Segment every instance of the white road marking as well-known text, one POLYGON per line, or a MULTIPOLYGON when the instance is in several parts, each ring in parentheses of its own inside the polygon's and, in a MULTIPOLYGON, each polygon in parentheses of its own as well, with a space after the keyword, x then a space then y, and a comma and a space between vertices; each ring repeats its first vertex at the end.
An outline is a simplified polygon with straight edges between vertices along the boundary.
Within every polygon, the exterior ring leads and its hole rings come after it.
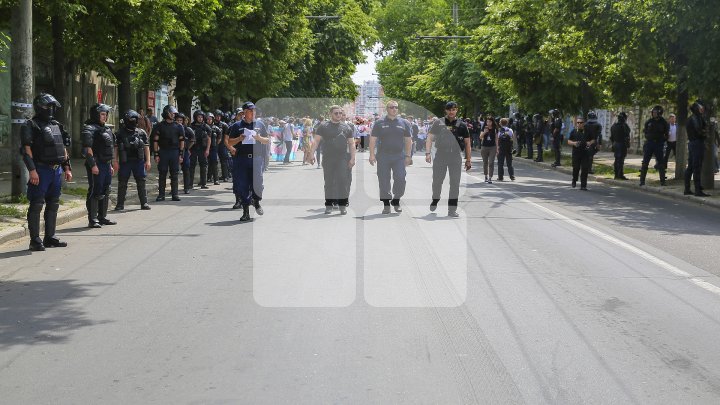
MULTIPOLYGON (((720 297, 720 287, 694 276, 689 273, 637 247, 608 234, 566 216, 546 207, 519 196, 507 190, 502 190, 506 193, 518 199, 567 223, 587 232, 637 255, 653 264, 654 264, 679 277, 686 279, 697 286, 720 297)), ((478 177, 470 175, 468 177, 481 181, 478 177)))

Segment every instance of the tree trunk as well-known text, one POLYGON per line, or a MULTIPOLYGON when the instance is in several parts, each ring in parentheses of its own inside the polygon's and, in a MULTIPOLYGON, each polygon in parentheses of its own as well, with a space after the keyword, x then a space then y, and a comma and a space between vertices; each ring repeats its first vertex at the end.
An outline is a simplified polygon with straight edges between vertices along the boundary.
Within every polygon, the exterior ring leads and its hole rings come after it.
POLYGON ((185 72, 178 72, 178 75, 176 79, 175 95, 177 100, 177 106, 178 110, 186 114, 191 114, 192 104, 192 100, 193 96, 191 88, 191 79, 190 75, 185 72))
POLYGON ((63 33, 65 29, 65 23, 63 17, 54 14, 51 18, 53 41, 53 94, 63 107, 62 112, 64 119, 58 117, 61 121, 67 125, 69 124, 70 110, 67 95, 67 78, 65 62, 66 59, 64 46, 63 33))
POLYGON ((118 68, 117 71, 113 72, 118 82, 118 113, 120 116, 124 115, 126 111, 133 108, 130 67, 129 65, 123 65, 118 68))
POLYGON ((687 147, 687 136, 686 127, 688 116, 688 105, 689 95, 685 81, 680 76, 679 78, 677 99, 676 102, 677 133, 676 156, 675 179, 684 179, 684 172, 687 165, 688 148, 687 147))

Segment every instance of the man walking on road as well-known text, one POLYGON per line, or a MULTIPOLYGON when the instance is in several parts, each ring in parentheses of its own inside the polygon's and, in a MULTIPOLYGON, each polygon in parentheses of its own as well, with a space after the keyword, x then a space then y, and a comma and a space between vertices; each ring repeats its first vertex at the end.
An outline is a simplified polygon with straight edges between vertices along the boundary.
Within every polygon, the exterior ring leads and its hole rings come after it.
POLYGON ((66 247, 68 243, 60 241, 55 235, 57 214, 59 208, 63 173, 66 181, 72 181, 72 176, 69 155, 66 149, 71 143, 71 138, 60 123, 53 118, 57 109, 61 108, 60 104, 52 95, 43 93, 34 98, 33 105, 36 115, 21 127, 20 134, 22 148, 20 153, 29 173, 29 181, 27 187, 27 196, 29 203, 27 218, 30 237, 29 250, 34 251, 44 251, 46 247, 66 247), (45 224, 45 232, 44 239, 40 240, 40 214, 45 204, 44 220, 45 224))
POLYGON ((244 114, 243 119, 233 124, 226 140, 228 149, 233 157, 233 191, 236 197, 236 203, 233 209, 242 207, 243 211, 240 221, 245 222, 250 221, 249 206, 253 205, 258 215, 263 215, 264 211, 260 204, 264 188, 263 179, 265 160, 265 146, 270 142, 265 125, 260 121, 255 121, 255 105, 251 102, 245 102, 242 107, 244 114))
POLYGON ((377 172, 379 184, 380 199, 383 203, 383 214, 389 214, 391 202, 395 212, 401 213, 400 200, 404 194, 406 185, 406 168, 412 160, 411 154, 412 150, 412 128, 406 120, 398 117, 399 104, 395 101, 389 101, 386 105, 387 116, 376 122, 372 130, 369 147, 370 151, 369 163, 373 166, 378 163, 377 172), (375 152, 375 147, 379 140, 377 158, 375 152), (393 182, 391 195, 391 172, 393 182))
POLYGON ((588 174, 591 163, 591 149, 596 141, 593 133, 586 132, 584 127, 585 123, 581 116, 576 119, 576 128, 569 134, 568 144, 573 147, 572 154, 572 164, 573 168, 572 181, 572 187, 575 189, 579 174, 581 183, 581 190, 587 191, 587 184, 588 174))
POLYGON ((461 176, 462 156, 463 152, 466 158, 464 167, 467 172, 471 169, 471 141, 467 127, 463 121, 457 118, 458 106, 456 102, 450 100, 445 107, 445 117, 435 121, 429 132, 426 142, 426 163, 433 163, 432 199, 430 210, 435 211, 439 202, 443 183, 447 172, 449 175, 450 186, 448 204, 448 217, 458 217, 457 209, 459 194, 459 187, 461 176), (434 141, 437 150, 434 160, 430 152, 434 141))
POLYGON ((355 149, 353 129, 343 121, 343 109, 337 105, 333 105, 330 109, 330 121, 324 121, 319 124, 315 132, 311 154, 312 158, 311 164, 315 164, 314 154, 318 146, 322 141, 323 153, 322 165, 324 177, 325 205, 325 214, 331 214, 334 203, 338 205, 342 215, 346 215, 349 202, 349 196, 352 172, 355 162, 355 149))

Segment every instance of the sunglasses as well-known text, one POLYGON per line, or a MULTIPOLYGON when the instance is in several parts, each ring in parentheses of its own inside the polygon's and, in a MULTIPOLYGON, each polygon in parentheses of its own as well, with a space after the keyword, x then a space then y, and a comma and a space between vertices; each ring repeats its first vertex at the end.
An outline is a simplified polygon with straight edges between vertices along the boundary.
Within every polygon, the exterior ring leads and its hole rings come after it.
POLYGON ((391 106, 387 107, 387 109, 397 109, 400 107, 396 106, 391 106))
POLYGON ((344 113, 342 112, 337 111, 332 113, 334 115, 341 115, 344 113))

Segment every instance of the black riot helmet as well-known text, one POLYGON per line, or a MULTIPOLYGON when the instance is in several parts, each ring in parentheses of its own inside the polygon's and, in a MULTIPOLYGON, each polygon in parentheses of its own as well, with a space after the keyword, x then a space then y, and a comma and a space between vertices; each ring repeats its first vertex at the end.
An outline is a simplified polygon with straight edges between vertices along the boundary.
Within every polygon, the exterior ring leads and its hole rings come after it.
POLYGON ((587 119, 590 120, 597 120, 597 113, 593 110, 592 110, 587 113, 587 119))
POLYGON ((664 108, 662 106, 658 105, 657 105, 651 110, 651 114, 652 114, 654 118, 661 118, 664 112, 664 108))
POLYGON ((560 116, 560 111, 557 109, 553 109, 549 111, 550 115, 554 118, 559 118, 560 116))
POLYGON ((541 119, 541 115, 536 113, 536 114, 533 115, 533 120, 537 122, 538 121, 541 119))
POLYGON ((516 120, 520 120, 522 116, 520 113, 521 112, 515 112, 513 115, 513 116, 516 120))
MULTIPOLYGON (((214 113, 216 117, 222 117, 224 116, 224 114, 222 110, 218 109, 216 109, 214 113)), ((221 118, 217 118, 219 119, 221 118)))
POLYGON ((100 114, 104 112, 105 113, 109 113, 112 109, 111 107, 105 104, 97 103, 91 106, 89 111, 90 115, 90 121, 96 124, 100 124, 100 114))
POLYGON ((33 107, 36 114, 41 119, 49 121, 53 119, 57 109, 61 108, 61 104, 56 100, 54 96, 46 93, 42 93, 34 98, 33 103, 33 107))
POLYGON ((620 112, 618 115, 618 122, 623 123, 625 123, 627 120, 628 115, 624 112, 620 112))
POLYGON ((699 99, 698 101, 696 101, 690 106, 690 110, 694 115, 701 116, 705 113, 705 108, 703 104, 699 99))
POLYGON ((174 116, 170 116, 178 113, 178 111, 174 106, 170 105, 166 105, 163 109, 162 113, 162 117, 165 119, 169 118, 174 119, 174 116))
POLYGON ((198 116, 202 116, 204 119, 206 115, 205 114, 202 110, 198 110, 193 113, 193 122, 198 122, 198 116))
POLYGON ((125 128, 131 131, 134 131, 137 127, 138 122, 140 118, 140 115, 135 111, 131 109, 126 112, 123 118, 123 123, 125 128))
POLYGON ((215 121, 215 115, 213 113, 209 112, 206 115, 206 122, 210 122, 208 121, 213 120, 213 124, 215 121))
POLYGON ((186 117, 183 113, 179 112, 175 115, 175 119, 177 122, 177 119, 182 119, 183 121, 183 126, 186 122, 186 117))

